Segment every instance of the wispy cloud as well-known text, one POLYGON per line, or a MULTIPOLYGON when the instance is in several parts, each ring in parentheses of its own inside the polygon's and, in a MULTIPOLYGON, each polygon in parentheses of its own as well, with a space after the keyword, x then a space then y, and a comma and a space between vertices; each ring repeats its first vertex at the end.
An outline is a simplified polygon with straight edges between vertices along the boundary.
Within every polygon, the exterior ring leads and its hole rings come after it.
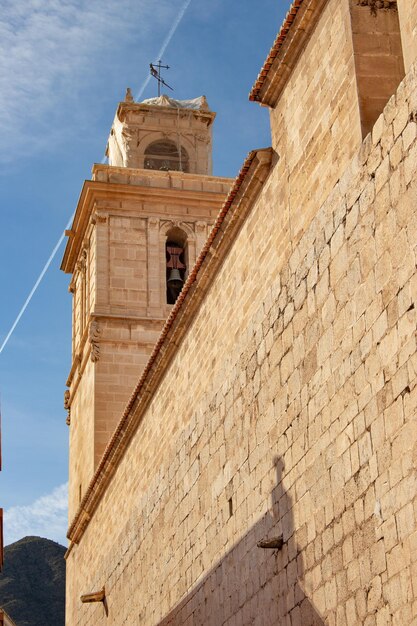
POLYGON ((51 493, 41 497, 31 504, 24 506, 14 506, 5 511, 4 516, 4 537, 5 545, 12 543, 28 535, 44 537, 65 545, 65 539, 67 527, 67 512, 68 484, 66 483, 55 488, 51 493))
POLYGON ((74 119, 86 104, 80 100, 80 93, 95 80, 98 73, 104 76, 122 49, 125 55, 130 43, 135 53, 145 40, 149 41, 149 34, 163 31, 173 18, 181 5, 181 0, 117 0, 11 0, 4 0, 0 17, 0 131, 2 138, 0 161, 9 162, 24 154, 30 154, 59 139, 58 135, 65 132, 65 116, 72 115, 74 119))

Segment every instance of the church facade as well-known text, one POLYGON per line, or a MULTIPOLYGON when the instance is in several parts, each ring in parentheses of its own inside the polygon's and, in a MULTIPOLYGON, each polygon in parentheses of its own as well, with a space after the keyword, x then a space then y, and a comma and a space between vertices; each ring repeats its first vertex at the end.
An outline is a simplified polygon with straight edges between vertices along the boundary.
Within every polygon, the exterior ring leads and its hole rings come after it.
POLYGON ((215 119, 204 98, 181 102, 164 97, 136 104, 129 93, 118 108, 108 142, 109 165, 94 165, 92 179, 84 184, 61 267, 73 277, 73 358, 65 401, 70 432, 70 490, 67 565, 67 626, 129 625, 170 626, 364 625, 413 624, 417 613, 416 462, 417 347, 416 342, 417 282, 417 15, 413 0, 295 0, 249 96, 270 109, 272 148, 251 151, 235 181, 211 176, 211 125, 215 119))

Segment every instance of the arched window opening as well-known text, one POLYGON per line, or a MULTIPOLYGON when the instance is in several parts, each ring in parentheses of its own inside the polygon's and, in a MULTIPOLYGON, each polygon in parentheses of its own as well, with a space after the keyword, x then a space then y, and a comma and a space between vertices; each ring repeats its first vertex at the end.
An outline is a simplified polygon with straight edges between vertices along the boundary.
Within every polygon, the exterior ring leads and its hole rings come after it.
POLYGON ((165 248, 166 260, 166 290, 167 304, 174 304, 176 301, 185 281, 187 269, 187 237, 185 233, 178 228, 174 228, 168 232, 165 248))
POLYGON ((172 140, 164 139, 151 143, 145 150, 144 168, 149 169, 166 171, 170 170, 188 172, 189 170, 189 158, 187 152, 182 146, 179 151, 179 147, 172 140))

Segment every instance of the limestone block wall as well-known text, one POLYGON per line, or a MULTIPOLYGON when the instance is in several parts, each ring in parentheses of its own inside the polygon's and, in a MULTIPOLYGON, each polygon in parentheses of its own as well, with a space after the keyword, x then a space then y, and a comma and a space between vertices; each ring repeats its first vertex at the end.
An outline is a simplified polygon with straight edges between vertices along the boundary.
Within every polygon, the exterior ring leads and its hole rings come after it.
POLYGON ((415 0, 397 0, 399 14, 405 66, 406 72, 408 70, 417 58, 417 18, 415 0))
MULTIPOLYGON (((187 274, 193 265, 207 237, 208 232, 214 220, 218 206, 206 206, 203 199, 200 206, 179 206, 174 203, 166 205, 163 198, 155 200, 151 198, 147 204, 132 203, 130 207, 108 202, 97 203, 100 218, 96 226, 97 234, 96 254, 98 259, 95 271, 97 278, 97 286, 95 311, 121 317, 137 316, 165 318, 171 309, 166 300, 166 255, 165 246, 169 232, 173 229, 181 229, 186 239, 186 252, 187 274)), ((74 305, 77 310, 81 308, 77 300, 74 305)))
MULTIPOLYGON (((155 319, 102 316, 97 316, 96 319, 100 329, 100 339, 99 343, 100 357, 95 364, 95 372, 94 405, 94 468, 98 465, 107 444, 117 424, 118 420, 137 381, 147 362, 164 323, 164 319, 155 319)), ((75 446, 73 457, 77 459, 77 450, 75 446)), ((88 414, 81 414, 81 419, 85 419, 88 414)))
POLYGON ((360 3, 356 0, 350 0, 350 5, 352 28, 352 35, 362 130, 363 138, 367 135, 382 111, 389 98, 395 91, 404 76, 404 68, 403 51, 401 41, 398 9, 395 2, 388 3, 387 8, 377 8, 375 3, 360 3))
POLYGON ((329 0, 325 5, 312 35, 307 43, 302 55, 288 79, 285 88, 271 114, 272 145, 280 159, 281 175, 288 183, 285 187, 288 196, 283 201, 283 208, 289 206, 293 214, 293 231, 296 236, 301 231, 307 209, 314 211, 325 199, 346 168, 350 160, 362 141, 361 126, 355 70, 349 2, 345 0, 329 0))
MULTIPOLYGON (((394 2, 387 8, 375 8, 372 2, 359 2, 355 0, 329 0, 325 2, 312 2, 311 5, 323 5, 312 32, 271 112, 273 146, 282 160, 283 175, 290 179, 287 202, 295 209, 294 213, 304 215, 306 205, 316 206, 326 198, 335 183, 339 179, 362 140, 372 128, 388 100, 404 76, 404 66, 397 7, 394 2)), ((286 61, 276 74, 281 77, 286 75, 286 61)), ((296 216, 293 226, 297 236, 298 220, 296 216)), ((297 53, 294 43, 294 58, 297 53)))
POLYGON ((94 422, 92 418, 92 397, 95 391, 94 363, 87 358, 84 363, 83 370, 76 389, 76 398, 71 407, 71 422, 69 428, 69 443, 70 449, 76 449, 78 453, 70 458, 69 485, 69 507, 68 516, 70 521, 78 508, 94 472, 94 458, 90 451, 94 445, 94 422))
POLYGON ((95 306, 96 284, 95 258, 96 252, 96 243, 95 229, 90 227, 86 233, 81 251, 72 278, 69 289, 73 296, 72 303, 72 366, 66 383, 69 388, 65 406, 68 411, 67 423, 70 427, 69 438, 70 448, 79 450, 77 454, 70 459, 69 484, 69 520, 77 509, 94 472, 94 458, 90 451, 94 443, 94 425, 92 411, 92 399, 95 390, 94 357, 95 344, 92 339, 94 327, 91 323, 90 315, 95 306))
POLYGON ((416 493, 416 456, 417 354, 416 350, 417 70, 415 64, 337 183, 319 207, 306 201, 302 208, 286 205, 288 178, 284 178, 278 162, 234 241, 224 240, 225 260, 216 274, 210 277, 208 293, 179 345, 78 545, 74 545, 67 557, 67 625, 138 624, 149 626, 312 624, 364 625, 411 624, 417 612, 416 493), (102 604, 81 605, 79 595, 100 589, 105 585, 108 615, 102 604), (283 533, 284 546, 279 552, 257 548, 257 542, 283 533), (296 212, 299 226, 296 232, 288 227, 296 212))
POLYGON ((108 242, 107 249, 108 254, 106 295, 109 308, 115 313, 146 315, 147 303, 147 278, 146 219, 132 215, 123 215, 115 211, 108 216, 107 227, 108 242))

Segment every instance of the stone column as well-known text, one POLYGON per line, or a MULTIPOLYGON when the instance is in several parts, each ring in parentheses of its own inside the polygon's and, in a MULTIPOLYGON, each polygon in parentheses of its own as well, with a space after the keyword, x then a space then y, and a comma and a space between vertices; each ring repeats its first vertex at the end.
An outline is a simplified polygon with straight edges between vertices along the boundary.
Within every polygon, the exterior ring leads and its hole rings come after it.
POLYGON ((208 235, 207 230, 207 223, 202 221, 198 221, 195 225, 196 243, 196 256, 198 257, 206 241, 208 235))
POLYGON ((148 307, 147 305, 148 316, 160 315, 161 303, 161 257, 164 257, 160 243, 159 230, 159 218, 150 217, 147 221, 147 279, 148 307))
POLYGON ((109 244, 108 221, 108 215, 98 213, 94 216, 95 230, 95 305, 100 310, 109 308, 109 297, 110 293, 109 284, 109 244))

